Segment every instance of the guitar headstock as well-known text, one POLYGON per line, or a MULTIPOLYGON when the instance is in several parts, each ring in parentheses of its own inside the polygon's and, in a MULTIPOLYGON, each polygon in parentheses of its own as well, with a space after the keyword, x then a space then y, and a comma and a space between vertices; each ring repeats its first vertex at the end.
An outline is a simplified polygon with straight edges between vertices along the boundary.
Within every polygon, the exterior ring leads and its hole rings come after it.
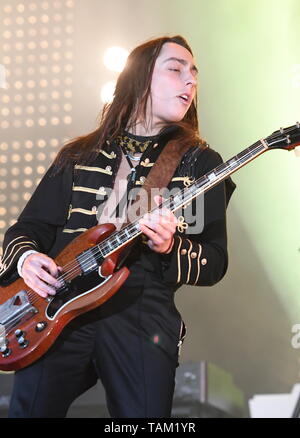
POLYGON ((300 145, 300 124, 298 121, 296 124, 287 128, 281 128, 277 131, 276 131, 264 140, 270 149, 284 149, 289 151, 294 149, 300 145))

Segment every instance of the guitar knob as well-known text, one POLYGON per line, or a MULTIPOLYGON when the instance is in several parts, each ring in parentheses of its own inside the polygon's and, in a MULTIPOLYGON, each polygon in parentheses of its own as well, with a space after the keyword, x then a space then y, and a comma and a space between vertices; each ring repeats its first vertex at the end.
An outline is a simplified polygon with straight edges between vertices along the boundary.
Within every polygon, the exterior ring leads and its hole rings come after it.
POLYGON ((36 331, 39 332, 43 331, 46 327, 47 326, 47 322, 43 321, 42 321, 38 323, 37 324, 35 328, 36 331))
POLYGON ((15 329, 15 335, 18 339, 19 338, 24 335, 24 333, 21 329, 17 329, 16 331, 15 329))
POLYGON ((5 358, 7 357, 11 354, 12 350, 10 348, 9 349, 7 345, 3 345, 0 349, 1 353, 2 353, 2 357, 5 358))
POLYGON ((25 348, 27 347, 29 343, 24 337, 25 336, 21 336, 17 338, 18 342, 18 343, 21 348, 25 348))

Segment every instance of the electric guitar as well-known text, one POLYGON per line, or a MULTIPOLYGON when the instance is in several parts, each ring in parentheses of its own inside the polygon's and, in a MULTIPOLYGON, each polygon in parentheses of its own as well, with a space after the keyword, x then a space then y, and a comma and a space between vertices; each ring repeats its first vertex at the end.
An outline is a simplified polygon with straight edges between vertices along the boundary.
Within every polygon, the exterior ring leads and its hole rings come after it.
MULTIPOLYGON (((43 298, 29 288, 21 278, 6 287, 0 287, 0 371, 14 371, 25 367, 37 360, 49 349, 66 325, 77 316, 103 304, 118 291, 130 273, 126 265, 118 269, 119 260, 124 253, 141 233, 139 226, 139 219, 128 224, 117 232, 113 224, 98 225, 86 231, 73 240, 55 259, 56 264, 63 268, 61 274, 57 279, 61 284, 54 296, 43 298)), ((267 138, 259 140, 251 146, 198 179, 192 184, 165 201, 157 208, 164 207, 174 212, 180 208, 190 203, 192 199, 206 192, 257 157, 268 150, 277 149, 291 150, 300 144, 300 122, 295 125, 275 132, 267 138)))

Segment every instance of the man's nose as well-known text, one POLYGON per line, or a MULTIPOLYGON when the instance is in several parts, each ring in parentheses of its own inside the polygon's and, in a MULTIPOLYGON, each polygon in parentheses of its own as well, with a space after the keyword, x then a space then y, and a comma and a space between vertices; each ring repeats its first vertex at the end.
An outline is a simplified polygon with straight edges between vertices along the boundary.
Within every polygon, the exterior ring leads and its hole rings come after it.
POLYGON ((197 84, 197 79, 191 74, 189 74, 186 79, 185 81, 186 85, 192 84, 190 85, 196 86, 197 84))

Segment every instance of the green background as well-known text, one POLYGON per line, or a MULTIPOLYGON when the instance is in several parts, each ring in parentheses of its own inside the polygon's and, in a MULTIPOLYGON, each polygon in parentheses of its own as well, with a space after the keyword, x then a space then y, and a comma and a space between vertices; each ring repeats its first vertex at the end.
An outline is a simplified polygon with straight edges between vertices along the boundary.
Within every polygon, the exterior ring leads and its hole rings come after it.
MULTIPOLYGON (((300 119, 299 103, 300 91, 300 55, 299 51, 300 31, 300 0, 114 0, 107 2, 100 0, 74 0, 74 13, 73 103, 72 125, 66 126, 11 130, 2 133, 6 141, 45 138, 46 142, 59 132, 59 137, 70 138, 89 132, 95 128, 101 107, 100 90, 106 81, 114 79, 117 75, 105 69, 102 59, 105 48, 119 44, 129 50, 148 39, 163 35, 183 34, 191 44, 199 71, 198 109, 202 137, 227 160, 258 140, 269 135, 280 127, 290 126, 300 119)), ((182 362, 208 361, 230 373, 236 386, 242 390, 247 399, 255 394, 289 392, 300 379, 300 353, 291 344, 293 324, 300 324, 299 264, 300 250, 300 159, 293 152, 276 151, 265 153, 232 176, 238 187, 228 208, 228 227, 230 264, 225 278, 217 286, 199 288, 183 286, 177 293, 176 300, 188 330, 181 357, 182 362)), ((9 0, 4 3, 15 5, 20 2, 9 0)), ((15 218, 6 216, 8 222, 15 218)))

